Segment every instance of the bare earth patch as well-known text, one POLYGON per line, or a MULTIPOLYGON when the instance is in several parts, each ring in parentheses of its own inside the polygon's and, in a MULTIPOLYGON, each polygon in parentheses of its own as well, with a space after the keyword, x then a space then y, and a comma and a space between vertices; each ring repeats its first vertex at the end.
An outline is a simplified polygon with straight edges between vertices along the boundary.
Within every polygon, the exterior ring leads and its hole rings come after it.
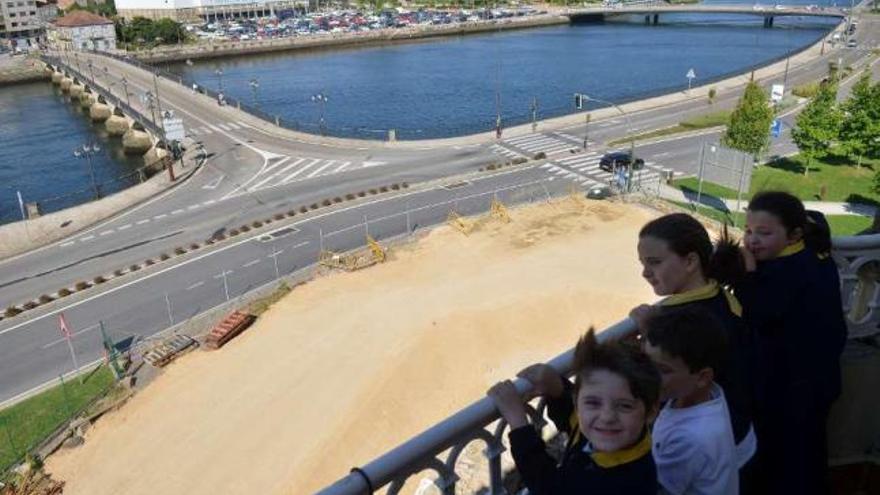
POLYGON ((511 223, 486 222, 468 237, 448 227, 436 229, 415 243, 393 250, 389 262, 358 272, 321 277, 293 291, 264 314, 254 327, 218 352, 195 352, 170 365, 164 374, 119 411, 106 417, 88 432, 84 446, 57 454, 46 465, 55 478, 66 481, 65 494, 309 494, 480 397, 489 385, 531 363, 548 359, 567 349, 590 324, 601 328, 624 317, 633 305, 655 299, 648 285, 642 281, 635 248, 638 229, 655 214, 635 206, 591 201, 582 207, 567 199, 559 203, 513 210, 511 223))

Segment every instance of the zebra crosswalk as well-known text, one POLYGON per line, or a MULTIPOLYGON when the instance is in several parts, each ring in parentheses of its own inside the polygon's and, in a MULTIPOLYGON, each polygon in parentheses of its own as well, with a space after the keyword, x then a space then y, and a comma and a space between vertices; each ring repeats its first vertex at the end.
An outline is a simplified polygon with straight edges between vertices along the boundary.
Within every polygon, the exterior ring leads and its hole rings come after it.
MULTIPOLYGON (((613 173, 608 171, 602 170, 599 165, 602 153, 592 152, 577 155, 556 160, 552 163, 562 168, 589 178, 596 182, 603 183, 608 183, 612 181, 613 177, 613 173)), ((643 168, 633 171, 632 179, 634 183, 643 184, 658 184, 667 170, 653 162, 648 161, 643 168)))
POLYGON ((513 159, 523 157, 527 156, 521 153, 504 147, 497 144, 490 145, 490 151, 498 155, 508 158, 513 159))
POLYGON ((193 126, 187 127, 187 134, 191 136, 209 135, 218 132, 223 131, 227 132, 253 128, 252 126, 240 121, 230 121, 221 123, 202 125, 204 126, 193 126))
POLYGON ((555 136, 537 133, 534 133, 504 140, 502 142, 506 147, 524 151, 528 153, 534 154, 542 152, 548 155, 554 153, 563 151, 567 151, 575 147, 572 143, 555 136))

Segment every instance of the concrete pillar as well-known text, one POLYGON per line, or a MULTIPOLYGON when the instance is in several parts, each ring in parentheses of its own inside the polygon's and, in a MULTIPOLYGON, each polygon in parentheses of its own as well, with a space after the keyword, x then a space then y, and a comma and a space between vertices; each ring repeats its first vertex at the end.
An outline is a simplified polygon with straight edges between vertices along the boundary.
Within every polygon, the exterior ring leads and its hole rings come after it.
POLYGON ((122 136, 129 130, 130 126, 128 120, 124 117, 114 112, 111 116, 104 121, 105 128, 110 136, 122 136))
POLYGON ((658 25, 659 23, 659 14, 654 14, 653 19, 653 25, 658 25))
POLYGON ((122 141, 125 154, 138 155, 142 155, 152 148, 152 141, 150 136, 146 131, 130 128, 123 136, 122 141))
POLYGON ((89 108, 89 114, 92 121, 97 122, 104 122, 108 120, 111 116, 112 112, 109 105, 96 102, 89 108))

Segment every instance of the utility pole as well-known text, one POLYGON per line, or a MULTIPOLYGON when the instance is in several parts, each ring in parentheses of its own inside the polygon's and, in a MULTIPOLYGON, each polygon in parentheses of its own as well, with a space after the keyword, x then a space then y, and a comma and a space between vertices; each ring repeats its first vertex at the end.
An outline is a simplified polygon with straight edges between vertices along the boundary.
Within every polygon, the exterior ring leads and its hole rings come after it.
POLYGON ((537 97, 533 97, 531 106, 532 120, 532 132, 536 132, 537 128, 537 119, 538 101, 537 97))

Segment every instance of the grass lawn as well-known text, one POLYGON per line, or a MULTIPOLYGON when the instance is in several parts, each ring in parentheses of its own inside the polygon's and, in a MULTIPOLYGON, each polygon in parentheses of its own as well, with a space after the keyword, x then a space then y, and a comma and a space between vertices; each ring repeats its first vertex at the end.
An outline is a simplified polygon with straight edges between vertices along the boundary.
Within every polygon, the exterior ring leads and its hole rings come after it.
POLYGON ((71 415, 79 412, 99 396, 106 392, 114 382, 113 374, 107 366, 101 366, 92 372, 82 375, 83 383, 77 378, 66 379, 64 388, 58 385, 24 401, 0 411, 0 472, 4 471, 13 463, 23 457, 25 451, 44 439, 67 420, 71 415))
MULTIPOLYGON (((758 167, 754 172, 749 192, 743 196, 747 198, 763 190, 780 190, 790 192, 805 201, 818 201, 849 202, 880 205, 880 196, 870 190, 875 169, 880 166, 880 160, 865 160, 859 169, 849 159, 835 155, 829 155, 812 163, 806 176, 804 174, 804 163, 800 156, 784 158, 770 164, 758 167), (824 186, 825 191, 824 198, 819 196, 824 186)), ((703 192, 711 196, 731 198, 736 196, 736 191, 714 184, 703 182, 703 192)), ((686 178, 675 181, 675 187, 696 191, 698 182, 696 178, 686 178)))
MULTIPOLYGON (((870 218, 857 215, 828 215, 826 218, 830 225, 832 236, 851 236, 863 231, 872 225, 872 219, 870 218)), ((696 212, 703 216, 710 218, 720 223, 734 224, 738 227, 742 227, 744 223, 745 217, 744 213, 734 213, 724 211, 708 206, 702 206, 697 207, 696 212)), ((690 203, 675 201, 670 201, 674 204, 693 212, 695 207, 690 203)))

